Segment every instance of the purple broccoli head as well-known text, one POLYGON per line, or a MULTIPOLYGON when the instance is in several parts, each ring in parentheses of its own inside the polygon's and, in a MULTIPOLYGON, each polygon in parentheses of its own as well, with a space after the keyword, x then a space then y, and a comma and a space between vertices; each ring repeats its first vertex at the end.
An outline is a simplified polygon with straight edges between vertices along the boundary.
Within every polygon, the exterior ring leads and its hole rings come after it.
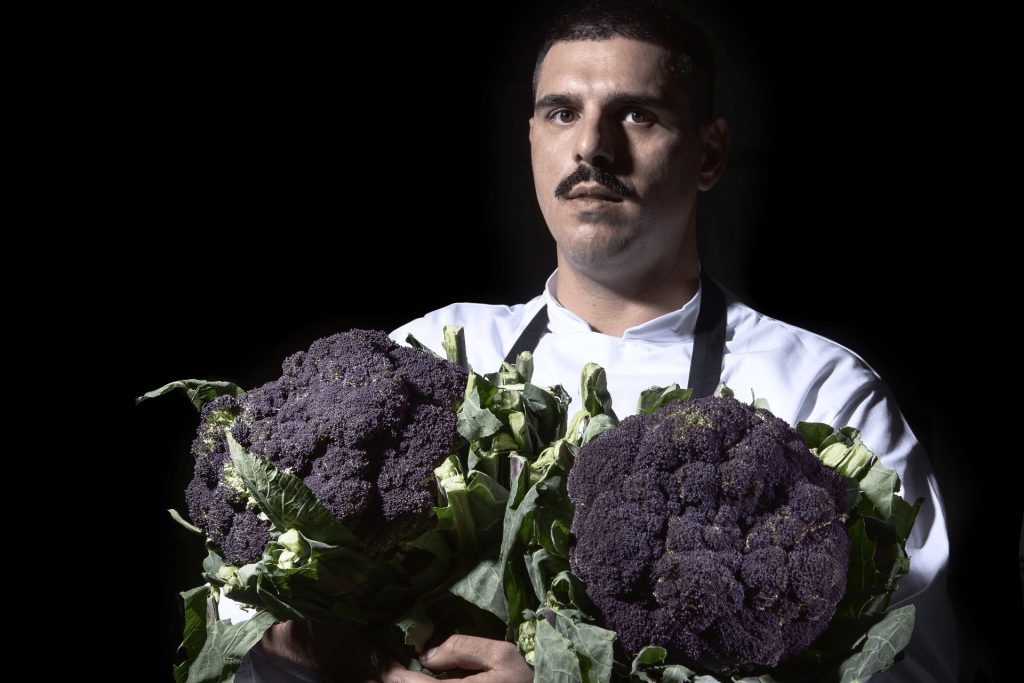
POLYGON ((772 414, 729 398, 711 398, 672 402, 651 415, 632 416, 581 449, 568 479, 568 492, 575 506, 570 562, 573 572, 587 583, 587 591, 606 627, 613 628, 630 656, 651 643, 667 648, 670 659, 701 666, 724 675, 748 674, 780 664, 807 648, 826 628, 845 592, 849 542, 843 521, 847 510, 841 477, 821 464, 794 429, 772 414))
POLYGON ((229 429, 240 445, 303 480, 321 503, 377 552, 417 535, 432 523, 436 496, 432 473, 454 449, 458 438, 454 405, 463 397, 467 376, 459 366, 395 343, 380 331, 354 330, 317 340, 307 351, 297 353, 284 360, 282 377, 250 391, 239 399, 223 395, 203 407, 200 429, 192 448, 196 460, 195 476, 185 492, 190 516, 220 547, 229 563, 242 564, 258 561, 269 538, 269 523, 262 520, 232 478, 233 469, 224 430, 229 429))

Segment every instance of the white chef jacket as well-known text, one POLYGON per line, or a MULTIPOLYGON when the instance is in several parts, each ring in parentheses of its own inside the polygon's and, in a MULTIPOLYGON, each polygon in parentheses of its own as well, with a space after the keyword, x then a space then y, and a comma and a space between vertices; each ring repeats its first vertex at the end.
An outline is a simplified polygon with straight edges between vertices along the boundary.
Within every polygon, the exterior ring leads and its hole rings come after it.
MULTIPOLYGON (((916 607, 916 626, 904 660, 888 672, 876 675, 872 680, 887 683, 910 683, 955 681, 957 659, 952 610, 945 587, 949 550, 943 505, 930 463, 883 381, 861 357, 833 341, 754 311, 726 290, 727 322, 722 378, 739 399, 766 398, 773 413, 790 423, 809 421, 859 428, 864 443, 901 477, 904 496, 912 502, 921 496, 925 500, 906 547, 911 559, 910 573, 901 580, 892 606, 913 602, 916 607)), ((403 344, 409 333, 441 355, 444 325, 464 327, 468 359, 475 372, 496 372, 507 353, 542 305, 547 305, 550 326, 535 350, 532 382, 541 386, 562 385, 571 396, 570 415, 580 404, 580 373, 585 363, 594 362, 606 369, 608 389, 619 419, 635 413, 640 392, 654 385, 687 384, 701 291, 678 309, 626 330, 621 338, 593 331, 587 322, 559 304, 556 298, 557 269, 547 280, 544 292, 526 303, 510 306, 458 302, 431 312, 394 330, 390 337, 403 344)), ((235 679, 240 683, 277 683, 295 679, 261 676, 235 679)))
MULTIPOLYGON (((947 530, 940 494, 929 462, 886 386, 864 360, 838 343, 756 312, 726 291, 727 319, 722 378, 739 399, 766 398, 773 413, 790 423, 809 421, 860 428, 864 443, 880 456, 884 464, 897 472, 903 483, 902 495, 912 502, 921 496, 924 501, 906 548, 911 558, 911 572, 901 580, 892 605, 914 602, 917 612, 915 631, 904 660, 891 670, 871 679, 889 683, 955 680, 957 662, 952 610, 945 587, 949 552, 947 530)), ((401 343, 409 333, 442 355, 442 331, 445 324, 464 327, 468 361, 477 372, 496 372, 504 357, 543 304, 548 306, 549 332, 541 337, 534 354, 533 383, 543 386, 560 384, 571 394, 570 415, 580 404, 580 373, 585 363, 594 362, 606 369, 608 389, 619 419, 635 413, 640 392, 654 385, 687 384, 701 291, 678 309, 626 330, 621 338, 593 331, 585 320, 560 305, 556 298, 557 270, 547 279, 545 291, 526 303, 512 306, 458 303, 438 309, 395 330, 390 336, 401 343)))

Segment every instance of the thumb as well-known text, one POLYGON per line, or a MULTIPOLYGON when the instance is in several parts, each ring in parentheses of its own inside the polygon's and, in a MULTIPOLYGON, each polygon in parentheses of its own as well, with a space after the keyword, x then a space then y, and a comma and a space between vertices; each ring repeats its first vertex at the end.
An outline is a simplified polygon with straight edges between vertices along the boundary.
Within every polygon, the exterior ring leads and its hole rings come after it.
POLYGON ((420 660, 423 665, 433 670, 444 670, 456 668, 468 670, 490 670, 499 668, 521 658, 517 646, 513 643, 457 634, 450 637, 439 646, 428 651, 421 656, 420 660))

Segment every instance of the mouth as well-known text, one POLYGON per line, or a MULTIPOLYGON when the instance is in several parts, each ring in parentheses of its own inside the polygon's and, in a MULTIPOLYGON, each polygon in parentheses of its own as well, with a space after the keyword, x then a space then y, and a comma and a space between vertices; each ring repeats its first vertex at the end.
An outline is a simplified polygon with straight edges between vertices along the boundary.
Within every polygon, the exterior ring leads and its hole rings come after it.
POLYGON ((567 200, 572 211, 581 212, 593 212, 606 210, 610 210, 623 201, 620 199, 614 199, 603 196, 591 195, 582 195, 567 200))
POLYGON ((581 186, 576 188, 566 196, 566 200, 575 202, 586 203, 591 203, 595 202, 604 203, 610 202, 619 203, 623 201, 622 197, 600 186, 591 185, 581 186))
POLYGON ((602 195, 591 195, 587 194, 569 198, 568 201, 578 204, 604 204, 621 203, 621 198, 614 198, 602 195))

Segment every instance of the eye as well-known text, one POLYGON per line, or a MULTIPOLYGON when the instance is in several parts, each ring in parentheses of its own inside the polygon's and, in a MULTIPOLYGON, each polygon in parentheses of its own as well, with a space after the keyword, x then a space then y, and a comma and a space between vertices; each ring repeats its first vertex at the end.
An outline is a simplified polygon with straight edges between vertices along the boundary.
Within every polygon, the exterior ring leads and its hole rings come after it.
POLYGON ((636 124, 647 124, 653 121, 652 117, 643 111, 633 110, 626 113, 626 118, 628 122, 636 124))
POLYGON ((575 113, 570 110, 564 109, 557 109, 548 116, 549 119, 559 123, 565 124, 573 122, 575 118, 575 113))

